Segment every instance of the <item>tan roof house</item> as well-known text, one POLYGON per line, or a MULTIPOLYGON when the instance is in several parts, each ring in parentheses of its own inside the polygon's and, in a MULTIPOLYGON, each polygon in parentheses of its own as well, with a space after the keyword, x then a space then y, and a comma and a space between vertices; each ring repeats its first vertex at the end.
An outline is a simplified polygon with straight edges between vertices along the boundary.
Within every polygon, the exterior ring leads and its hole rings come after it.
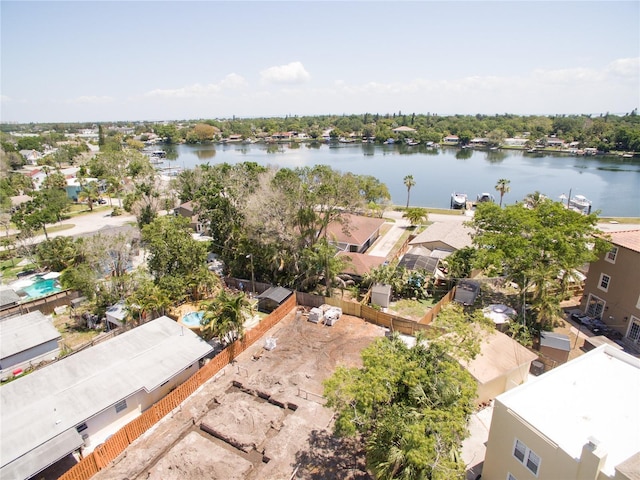
POLYGON ((537 355, 506 335, 498 331, 492 331, 482 341, 480 354, 470 362, 461 362, 478 383, 477 396, 477 404, 485 403, 503 393, 526 382, 532 361, 537 360, 537 355))
POLYGON ((401 126, 391 130, 395 133, 411 133, 416 132, 416 130, 410 127, 406 126, 401 126))
POLYGON ((539 376, 499 396, 495 400, 482 474, 482 480, 576 480, 581 479, 604 480, 637 480, 640 476, 640 374, 640 360, 608 345, 602 346, 539 376))
POLYGON ((634 230, 609 232, 612 248, 596 261, 590 264, 584 288, 584 293, 581 304, 581 310, 591 317, 600 319, 610 328, 620 333, 626 341, 636 346, 640 346, 640 229, 634 230))
POLYGON ((430 225, 410 242, 410 246, 421 246, 433 251, 439 250, 449 252, 453 252, 462 248, 471 246, 472 242, 471 233, 474 231, 461 223, 453 223, 435 222, 430 225))
POLYGON ((190 201, 180 205, 174 209, 174 214, 188 218, 190 227, 197 233, 202 233, 205 231, 205 227, 203 223, 199 220, 199 216, 195 212, 195 207, 194 202, 190 201))
POLYGON ((329 242, 337 246, 338 250, 354 253, 364 253, 374 242, 378 238, 381 226, 385 223, 385 219, 346 214, 342 217, 345 223, 335 222, 330 223, 327 228, 327 238, 329 242))
POLYGON ((374 268, 381 266, 386 261, 386 257, 382 257, 358 253, 340 251, 337 256, 346 260, 347 264, 344 269, 343 273, 350 275, 353 277, 363 278, 367 274, 374 268))

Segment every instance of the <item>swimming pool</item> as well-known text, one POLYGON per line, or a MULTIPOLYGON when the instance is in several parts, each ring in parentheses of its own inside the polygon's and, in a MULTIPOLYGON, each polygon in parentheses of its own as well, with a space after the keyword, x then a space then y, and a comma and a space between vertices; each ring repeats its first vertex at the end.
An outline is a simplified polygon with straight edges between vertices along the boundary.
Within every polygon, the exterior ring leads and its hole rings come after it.
POLYGON ((41 297, 62 291, 61 290, 60 286, 57 285, 57 281, 54 279, 47 279, 39 278, 31 285, 25 287, 21 289, 26 293, 26 299, 29 300, 41 297))
POLYGON ((190 312, 184 315, 181 320, 181 323, 191 328, 199 328, 201 325, 201 321, 203 317, 204 312, 200 311, 190 312))

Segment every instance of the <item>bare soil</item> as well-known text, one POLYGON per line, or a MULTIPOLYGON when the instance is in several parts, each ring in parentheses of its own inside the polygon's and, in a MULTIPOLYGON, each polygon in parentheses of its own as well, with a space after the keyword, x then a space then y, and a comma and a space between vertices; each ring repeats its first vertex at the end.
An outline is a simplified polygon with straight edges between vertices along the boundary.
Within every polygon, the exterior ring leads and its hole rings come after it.
POLYGON ((362 446, 358 439, 340 439, 332 436, 333 412, 324 406, 322 381, 330 376, 338 365, 361 366, 360 352, 376 338, 384 336, 385 330, 358 318, 344 315, 332 327, 308 322, 305 316, 297 318, 293 310, 288 316, 220 373, 200 388, 175 411, 138 439, 109 466, 96 475, 95 479, 208 479, 333 479, 371 479, 366 470, 362 446), (276 338, 276 347, 272 350, 264 349, 266 337, 276 338))

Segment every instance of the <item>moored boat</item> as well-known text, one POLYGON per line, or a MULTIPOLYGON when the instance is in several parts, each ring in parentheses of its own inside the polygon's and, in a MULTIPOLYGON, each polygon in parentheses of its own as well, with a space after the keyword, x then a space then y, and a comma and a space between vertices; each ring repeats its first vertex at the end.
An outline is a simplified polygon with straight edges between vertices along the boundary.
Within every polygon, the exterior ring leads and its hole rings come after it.
POLYGON ((576 195, 572 197, 568 201, 569 208, 584 214, 588 214, 591 212, 591 208, 592 204, 591 201, 582 195, 576 195))
POLYGON ((450 208, 455 209, 465 209, 467 204, 467 196, 465 193, 453 192, 451 195, 450 208))
POLYGON ((488 202, 494 202, 495 200, 494 196, 493 195, 489 193, 484 192, 482 193, 477 195, 477 203, 488 202))

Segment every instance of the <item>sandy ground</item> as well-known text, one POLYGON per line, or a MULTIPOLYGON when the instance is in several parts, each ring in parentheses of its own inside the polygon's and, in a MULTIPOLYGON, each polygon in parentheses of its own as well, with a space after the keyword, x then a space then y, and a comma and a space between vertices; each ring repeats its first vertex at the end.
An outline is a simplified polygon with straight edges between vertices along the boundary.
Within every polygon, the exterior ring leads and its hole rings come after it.
POLYGON ((344 316, 332 327, 307 322, 306 317, 296 319, 293 312, 213 379, 206 383, 170 415, 137 440, 107 468, 98 473, 95 479, 231 479, 369 479, 364 464, 364 456, 358 441, 337 439, 331 435, 333 412, 323 406, 322 383, 338 365, 361 366, 360 352, 376 338, 384 336, 385 330, 355 317, 344 316), (267 337, 276 338, 276 348, 270 351, 263 348, 267 337))

